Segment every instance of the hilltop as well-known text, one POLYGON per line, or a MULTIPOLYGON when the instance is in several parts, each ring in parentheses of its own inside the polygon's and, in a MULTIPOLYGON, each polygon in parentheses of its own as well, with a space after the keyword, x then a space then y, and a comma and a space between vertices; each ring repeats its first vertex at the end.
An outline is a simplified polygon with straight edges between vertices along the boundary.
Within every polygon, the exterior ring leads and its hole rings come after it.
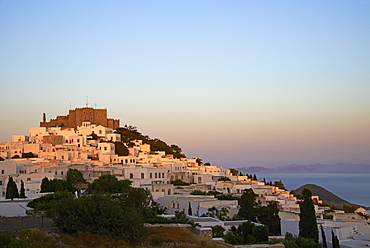
POLYGON ((359 207, 359 205, 353 204, 339 197, 327 190, 317 185, 313 184, 307 184, 302 186, 295 190, 300 194, 302 194, 304 188, 305 188, 309 189, 312 193, 313 195, 318 196, 319 196, 320 200, 322 200, 324 204, 326 204, 334 206, 342 210, 343 206, 343 205, 354 206, 359 207))

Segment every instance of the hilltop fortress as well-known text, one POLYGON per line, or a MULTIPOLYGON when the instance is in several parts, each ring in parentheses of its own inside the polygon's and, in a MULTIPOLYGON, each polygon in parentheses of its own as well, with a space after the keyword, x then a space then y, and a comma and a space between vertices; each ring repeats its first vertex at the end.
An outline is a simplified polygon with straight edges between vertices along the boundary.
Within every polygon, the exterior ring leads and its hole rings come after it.
POLYGON ((90 107, 84 107, 82 108, 78 108, 71 110, 69 110, 69 114, 65 116, 58 116, 54 119, 50 119, 48 123, 46 120, 46 115, 44 112, 42 122, 40 122, 40 127, 51 127, 76 128, 82 125, 83 122, 89 122, 96 125, 101 125, 101 126, 110 128, 114 130, 120 126, 120 120, 118 119, 107 118, 107 109, 98 109, 90 107))

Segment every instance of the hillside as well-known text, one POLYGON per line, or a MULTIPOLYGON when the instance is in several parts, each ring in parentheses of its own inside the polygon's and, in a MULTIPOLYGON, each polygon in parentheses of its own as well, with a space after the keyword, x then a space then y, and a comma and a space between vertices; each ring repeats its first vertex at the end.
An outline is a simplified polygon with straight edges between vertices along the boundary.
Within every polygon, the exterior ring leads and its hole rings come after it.
POLYGON ((163 141, 157 138, 152 139, 148 135, 144 135, 137 130, 137 128, 138 127, 125 125, 124 127, 117 128, 116 132, 120 134, 121 134, 121 139, 124 143, 128 143, 128 145, 131 141, 138 140, 142 140, 145 144, 150 144, 151 148, 151 151, 165 151, 167 155, 168 154, 172 154, 175 158, 181 158, 186 156, 182 153, 182 149, 178 146, 174 144, 170 145, 163 141))
POLYGON ((319 196, 320 200, 322 200, 324 204, 332 205, 340 209, 342 209, 343 205, 354 206, 359 206, 354 204, 353 204, 339 197, 327 190, 321 187, 314 184, 307 184, 302 186, 295 190, 300 194, 302 194, 304 188, 305 188, 309 189, 312 193, 312 195, 319 196))

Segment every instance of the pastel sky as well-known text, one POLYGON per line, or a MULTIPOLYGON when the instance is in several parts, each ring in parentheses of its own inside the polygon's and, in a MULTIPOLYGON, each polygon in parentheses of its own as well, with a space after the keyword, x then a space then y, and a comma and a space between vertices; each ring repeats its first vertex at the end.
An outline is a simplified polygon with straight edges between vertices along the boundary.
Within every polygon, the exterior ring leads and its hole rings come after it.
POLYGON ((180 146, 188 157, 199 157, 221 167, 276 166, 294 163, 301 164, 350 162, 355 163, 370 163, 370 2, 366 0, 326 0, 298 1, 294 0, 236 1, 199 0, 195 1, 98 1, 90 0, 36 1, 2 0, 0 4, 0 142, 9 141, 12 134, 28 134, 28 127, 38 126, 44 111, 48 119, 67 114, 69 109, 86 106, 86 95, 90 106, 108 109, 108 117, 121 119, 121 124, 135 125, 142 133, 180 146))

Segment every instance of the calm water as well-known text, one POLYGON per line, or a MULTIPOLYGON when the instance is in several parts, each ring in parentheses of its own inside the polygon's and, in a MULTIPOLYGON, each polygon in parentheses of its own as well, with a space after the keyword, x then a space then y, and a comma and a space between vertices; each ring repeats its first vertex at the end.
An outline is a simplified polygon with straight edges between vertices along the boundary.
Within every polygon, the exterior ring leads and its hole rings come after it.
POLYGON ((309 172, 291 173, 286 172, 284 173, 256 173, 258 179, 261 180, 266 177, 266 181, 273 181, 271 182, 282 180, 285 186, 289 190, 296 189, 305 184, 315 184, 322 187, 338 196, 339 197, 351 203, 362 205, 368 207, 370 206, 370 173, 363 174, 357 173, 307 173, 309 172))

